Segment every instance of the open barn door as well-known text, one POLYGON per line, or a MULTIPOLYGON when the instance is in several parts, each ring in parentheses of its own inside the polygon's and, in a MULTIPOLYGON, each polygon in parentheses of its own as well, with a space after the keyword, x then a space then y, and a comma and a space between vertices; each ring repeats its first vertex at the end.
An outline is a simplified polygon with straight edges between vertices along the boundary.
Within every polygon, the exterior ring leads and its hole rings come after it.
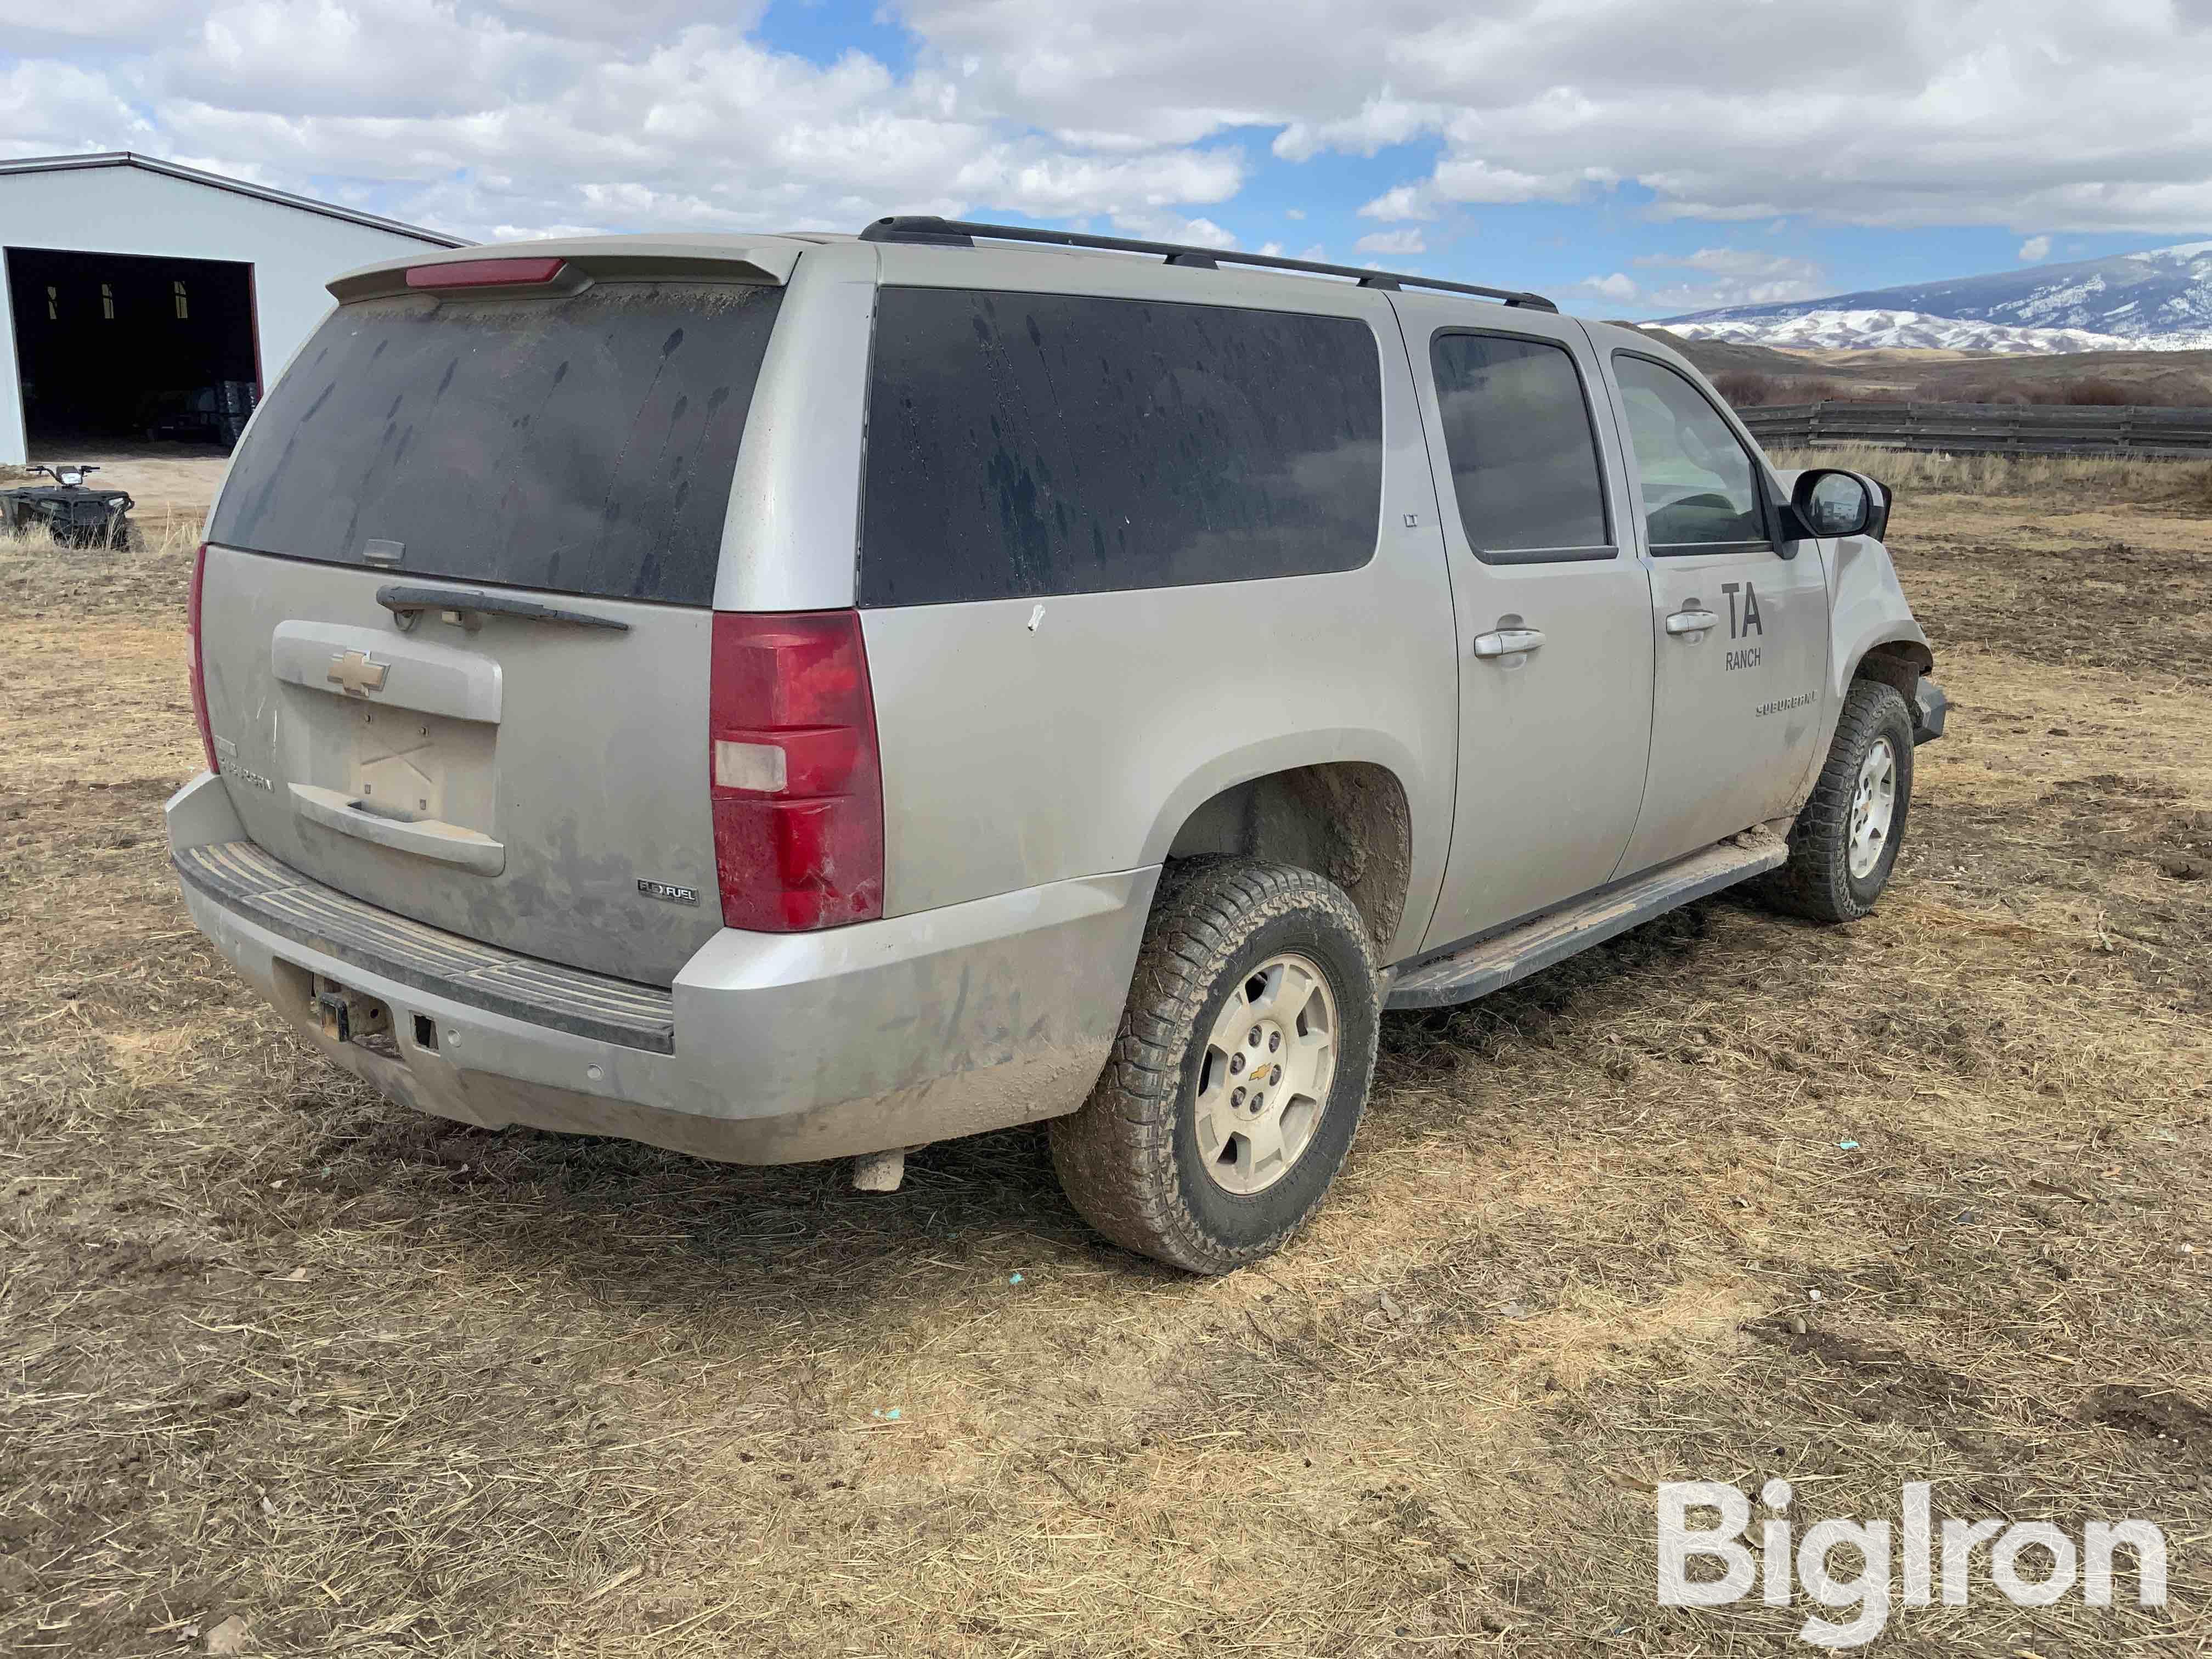
POLYGON ((118 441, 156 439, 230 447, 258 396, 258 373, 252 267, 245 263, 133 256, 64 250, 9 248, 6 258, 27 440, 33 459, 78 447, 108 447, 118 441))

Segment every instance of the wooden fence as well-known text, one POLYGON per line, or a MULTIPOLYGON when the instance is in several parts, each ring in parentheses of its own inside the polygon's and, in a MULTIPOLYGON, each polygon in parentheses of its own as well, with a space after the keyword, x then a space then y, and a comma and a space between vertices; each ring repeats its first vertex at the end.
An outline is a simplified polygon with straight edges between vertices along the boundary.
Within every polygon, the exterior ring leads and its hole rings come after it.
POLYGON ((2212 457, 2212 408, 2185 408, 1866 403, 1831 400, 1804 405, 1754 407, 1737 411, 1751 431, 1770 450, 1850 444, 1938 453, 2124 456, 2156 459, 2212 457))

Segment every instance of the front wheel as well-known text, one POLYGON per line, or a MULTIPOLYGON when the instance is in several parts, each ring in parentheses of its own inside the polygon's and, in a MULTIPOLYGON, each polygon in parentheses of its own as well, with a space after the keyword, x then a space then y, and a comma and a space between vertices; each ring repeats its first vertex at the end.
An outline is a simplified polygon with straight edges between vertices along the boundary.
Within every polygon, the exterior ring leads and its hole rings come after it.
POLYGON ((1222 1273, 1278 1249, 1315 1210, 1345 1158, 1362 1115, 1373 1072, 1381 1004, 1373 950, 1361 915, 1338 886, 1305 869, 1237 859, 1171 864, 1154 906, 1112 1055, 1085 1107, 1051 1125, 1053 1159, 1069 1200, 1098 1231, 1126 1247, 1194 1273, 1222 1273))
POLYGON ((1913 776, 1913 726, 1905 700, 1894 688, 1880 681, 1857 680, 1851 684, 1822 774, 1790 833, 1790 860, 1769 881, 1765 891, 1778 907, 1820 921, 1838 922, 1858 919, 1871 912, 1893 868, 1905 831, 1913 776))

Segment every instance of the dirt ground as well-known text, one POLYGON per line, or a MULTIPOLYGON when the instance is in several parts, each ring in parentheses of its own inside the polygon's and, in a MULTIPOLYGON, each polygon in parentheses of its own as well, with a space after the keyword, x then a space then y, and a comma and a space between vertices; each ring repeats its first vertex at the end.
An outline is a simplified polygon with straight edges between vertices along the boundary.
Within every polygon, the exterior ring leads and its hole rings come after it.
POLYGON ((925 1150, 896 1196, 854 1195, 836 1169, 730 1170, 618 1143, 468 1129, 408 1115, 326 1068, 241 988, 188 925, 161 845, 160 801, 198 764, 183 676, 185 555, 0 554, 0 1651, 118 1656, 228 1649, 284 1655, 1765 1654, 1794 1650, 1808 1603, 1675 1611, 1654 1605, 1653 1484, 1790 1479, 1795 1519, 1898 1516, 1903 1482, 1931 1480, 1939 1516, 2157 1521, 2170 1547, 2170 1605, 2141 1610, 2124 1555, 2113 1608, 2013 1607, 1978 1569, 1971 1605, 1897 1610, 1875 1652, 2040 1656, 2204 1652, 2212 1624, 2212 506, 2175 471, 2120 470, 2020 495, 1906 487, 1892 542, 1955 702, 1951 735, 1925 750, 1899 878, 1872 919, 1832 931, 1776 918, 1734 896, 1699 903, 1464 1011, 1388 1019, 1374 1107, 1317 1224, 1262 1267, 1200 1283, 1103 1247, 1059 1197, 1039 1136, 1020 1132, 925 1150))

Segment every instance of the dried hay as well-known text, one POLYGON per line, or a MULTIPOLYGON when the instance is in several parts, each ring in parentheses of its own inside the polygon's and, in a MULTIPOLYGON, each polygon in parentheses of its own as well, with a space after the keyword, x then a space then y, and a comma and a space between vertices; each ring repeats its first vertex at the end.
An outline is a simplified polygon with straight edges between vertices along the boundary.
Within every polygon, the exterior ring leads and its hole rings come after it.
POLYGON ((1466 1010, 1387 1021, 1377 1097, 1337 1194, 1281 1257, 1224 1282, 1193 1282, 1101 1246, 1060 1200, 1034 1133, 924 1150, 896 1197, 854 1196, 831 1168, 735 1170, 618 1143, 470 1130, 408 1115, 333 1073, 290 1037, 188 927, 160 847, 159 801, 198 764, 177 641, 190 532, 143 556, 0 550, 0 1650, 136 1656, 202 1649, 234 1616, 250 1652, 485 1655, 1777 1652, 1805 1610, 1665 1611, 1651 1605, 1651 1483, 1790 1477, 1800 1516, 1893 1515, 1900 1482, 1933 1480, 1940 1513, 2158 1519, 2174 1542, 2169 1609, 2017 1609, 1994 1599, 1899 1615, 1929 1650, 2178 1651, 2208 1641, 2212 1284, 2212 883, 2169 872, 2212 856, 2212 690, 2203 674, 2212 565, 2205 525, 2117 503, 2069 526, 2052 506, 1906 495, 1896 551, 1959 703, 1949 738, 1920 752, 1920 789, 1898 887, 1867 923, 1822 931, 1724 897, 1675 915, 1466 1010), (2065 663, 2022 574, 2118 543, 2160 560, 2154 639, 2065 663))

